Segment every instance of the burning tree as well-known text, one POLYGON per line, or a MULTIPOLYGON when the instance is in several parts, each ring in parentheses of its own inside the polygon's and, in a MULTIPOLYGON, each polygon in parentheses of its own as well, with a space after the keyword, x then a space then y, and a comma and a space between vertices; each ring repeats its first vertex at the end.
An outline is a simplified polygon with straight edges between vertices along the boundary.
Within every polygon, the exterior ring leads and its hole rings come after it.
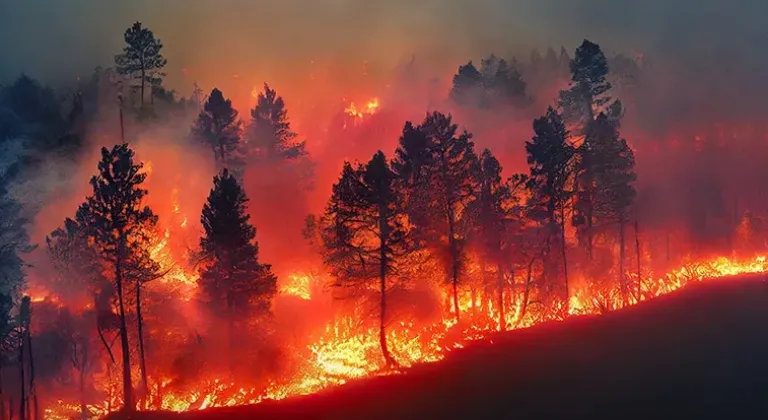
POLYGON ((248 139, 249 147, 259 160, 271 161, 275 159, 294 159, 306 155, 305 142, 296 142, 297 134, 291 130, 290 123, 283 98, 277 95, 276 91, 265 84, 264 91, 258 94, 257 103, 251 111, 251 120, 248 130, 248 139))
POLYGON ((351 296, 366 296, 373 282, 378 282, 379 308, 379 340, 383 356, 388 365, 396 364, 388 348, 386 333, 387 311, 387 294, 398 259, 407 252, 408 244, 406 221, 402 194, 398 187, 397 176, 391 169, 383 152, 379 150, 365 166, 359 165, 355 168, 346 161, 340 179, 333 187, 333 193, 323 217, 321 236, 324 246, 323 253, 324 261, 336 279, 334 286, 352 291, 351 296))
MULTIPOLYGON (((567 190, 571 177, 571 160, 575 153, 574 149, 567 141, 568 133, 562 118, 551 106, 545 116, 533 121, 534 135, 531 141, 526 142, 527 161, 530 166, 530 176, 527 182, 527 187, 531 194, 528 205, 530 218, 545 226, 547 232, 544 253, 544 257, 552 257, 552 239, 558 237, 561 254, 565 286, 565 301, 567 307, 570 296, 567 271, 565 228, 567 205, 570 195, 567 190)), ((545 274, 553 270, 545 270, 545 274)))
POLYGON ((247 197, 238 182, 225 168, 214 179, 214 185, 202 210, 201 222, 205 232, 200 241, 202 256, 207 260, 205 266, 201 268, 199 281, 201 298, 214 313, 224 314, 227 324, 227 331, 230 350, 233 349, 237 324, 251 316, 263 316, 270 313, 272 300, 277 291, 277 277, 272 273, 270 265, 260 263, 258 259, 258 244, 255 240, 256 230, 250 223, 250 216, 246 212, 247 197))
MULTIPOLYGON (((141 205, 148 191, 140 188, 147 175, 141 171, 143 165, 134 163, 134 152, 125 144, 115 146, 110 150, 102 147, 102 158, 98 165, 99 174, 92 177, 90 182, 93 189, 93 195, 88 197, 78 210, 76 216, 76 222, 84 228, 98 255, 110 270, 117 297, 120 339, 121 343, 124 404, 123 409, 128 412, 134 411, 136 407, 131 375, 130 347, 126 317, 127 311, 126 298, 127 288, 132 282, 138 293, 144 270, 155 271, 154 263, 150 260, 148 251, 149 237, 157 222, 157 218, 149 207, 141 205)), ((137 315, 140 315, 140 300, 137 300, 137 315)), ((142 377, 146 377, 144 371, 142 377)))
POLYGON ((593 192, 591 202, 595 219, 600 221, 602 226, 611 225, 618 225, 619 256, 618 261, 618 279, 622 294, 626 301, 628 292, 624 272, 625 248, 625 226, 629 220, 630 212, 636 193, 632 183, 637 179, 634 170, 634 154, 624 139, 620 138, 617 123, 609 119, 604 113, 600 113, 595 120, 590 124, 581 153, 583 167, 589 172, 591 183, 588 187, 593 192))
MULTIPOLYGON (((510 252, 513 247, 512 237, 519 228, 520 221, 514 207, 518 202, 517 189, 526 179, 518 174, 513 180, 504 180, 501 175, 502 169, 501 165, 489 150, 485 149, 480 157, 479 174, 480 189, 467 207, 466 216, 467 221, 470 225, 468 237, 470 243, 480 250, 483 260, 483 285, 486 301, 492 301, 490 285, 486 277, 485 268, 486 262, 496 267, 496 300, 498 315, 498 329, 503 330, 506 326, 504 292, 510 257, 510 252)), ((508 277, 513 277, 511 272, 508 277)))
POLYGON ((167 63, 161 52, 163 45, 160 40, 155 37, 152 31, 142 26, 141 22, 136 22, 125 31, 124 37, 126 45, 122 53, 115 56, 116 69, 119 74, 126 76, 137 82, 140 95, 140 106, 144 108, 145 88, 148 83, 153 89, 160 84, 164 75, 161 71, 167 63))
POLYGON ((599 46, 585 39, 577 49, 571 64, 571 81, 569 89, 560 92, 559 102, 565 121, 574 127, 570 131, 584 140, 577 146, 574 163, 575 171, 575 186, 574 225, 579 228, 580 240, 590 260, 593 256, 595 213, 594 160, 591 156, 596 143, 595 135, 603 130, 591 128, 597 116, 601 113, 617 124, 622 115, 622 107, 619 101, 612 101, 610 95, 611 85, 607 78, 609 71, 607 60, 599 46))
POLYGON ((222 92, 218 89, 214 88, 211 92, 192 128, 193 138, 198 142, 211 148, 217 165, 221 168, 242 169, 241 123, 238 117, 238 112, 234 109, 230 100, 225 98, 222 92))
POLYGON ((415 127, 410 123, 406 123, 396 151, 396 158, 391 165, 398 175, 406 192, 407 210, 414 227, 416 237, 420 244, 432 248, 445 259, 453 292, 453 307, 457 322, 460 316, 458 289, 464 260, 463 235, 458 229, 461 215, 477 188, 478 157, 475 152, 471 134, 465 131, 457 136, 457 125, 453 124, 451 116, 436 112, 427 115, 421 125, 415 127))

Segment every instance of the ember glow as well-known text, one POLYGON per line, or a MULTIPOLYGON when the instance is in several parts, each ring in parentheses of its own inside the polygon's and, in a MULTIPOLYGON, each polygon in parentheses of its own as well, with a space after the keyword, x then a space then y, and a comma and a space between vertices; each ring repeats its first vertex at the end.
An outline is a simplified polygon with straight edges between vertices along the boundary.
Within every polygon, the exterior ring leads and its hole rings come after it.
MULTIPOLYGON (((354 319, 342 317, 326 325, 320 337, 301 348, 296 349, 301 361, 294 374, 258 388, 232 382, 224 378, 211 378, 186 386, 184 390, 174 389, 172 381, 161 379, 157 381, 148 407, 176 412, 248 404, 313 393, 328 387, 341 385, 351 380, 374 375, 396 374, 398 370, 388 369, 381 357, 376 328, 360 327, 354 319)), ((423 326, 402 322, 390 327, 388 339, 401 369, 419 363, 437 362, 442 359, 453 349, 462 347, 474 340, 484 339, 498 330, 494 314, 499 312, 491 305, 484 307, 482 302, 472 302, 471 294, 465 291, 462 295, 461 309, 464 315, 476 314, 470 322, 455 323, 446 311, 448 318, 434 324, 423 326)), ((694 261, 660 276, 648 276, 641 281, 642 300, 672 292, 690 283, 738 275, 768 272, 765 255, 746 260, 719 257, 704 261, 694 261)), ((80 406, 74 401, 58 400, 45 410, 45 419, 66 420, 78 416, 80 406)), ((596 314, 600 312, 600 302, 585 292, 577 291, 571 302, 571 315, 596 314)), ((526 328, 547 320, 529 316, 519 319, 521 302, 517 299, 506 310, 506 324, 509 329, 526 328)), ((309 300, 310 275, 293 274, 280 293, 309 300)), ((95 419, 122 405, 119 395, 113 395, 110 399, 87 406, 95 419)), ((194 278, 194 273, 179 276, 174 287, 187 287, 186 278, 194 278)), ((101 385, 116 392, 117 385, 106 382, 101 385)), ((623 307, 622 301, 610 302, 613 308, 623 307)))

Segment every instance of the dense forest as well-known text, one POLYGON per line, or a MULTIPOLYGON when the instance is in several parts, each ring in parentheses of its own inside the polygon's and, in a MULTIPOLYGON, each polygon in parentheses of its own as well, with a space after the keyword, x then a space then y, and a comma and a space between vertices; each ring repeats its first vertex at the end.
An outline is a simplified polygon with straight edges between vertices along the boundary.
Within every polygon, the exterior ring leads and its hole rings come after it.
POLYGON ((669 98, 685 91, 648 95, 665 89, 653 76, 660 70, 652 57, 609 55, 588 39, 571 49, 534 51, 526 58, 492 55, 458 64, 450 81, 426 75, 417 57, 391 71, 390 94, 338 107, 321 127, 309 116, 298 131, 287 101, 267 82, 254 90, 250 109, 239 109, 222 89, 190 86, 186 98, 165 86, 166 45, 139 21, 124 32, 125 48, 110 62, 72 83, 51 85, 23 74, 0 86, 0 269, 0 419, 95 418, 116 410, 187 410, 254 402, 315 391, 357 377, 393 371, 441 358, 447 351, 490 332, 518 328, 575 315, 610 311, 648 299, 719 268, 708 261, 753 261, 766 246, 764 167, 757 158, 765 153, 768 128, 759 116, 710 115, 695 99, 675 101, 675 113, 667 113, 669 98), (395 109, 405 102, 420 104, 404 111, 395 109))

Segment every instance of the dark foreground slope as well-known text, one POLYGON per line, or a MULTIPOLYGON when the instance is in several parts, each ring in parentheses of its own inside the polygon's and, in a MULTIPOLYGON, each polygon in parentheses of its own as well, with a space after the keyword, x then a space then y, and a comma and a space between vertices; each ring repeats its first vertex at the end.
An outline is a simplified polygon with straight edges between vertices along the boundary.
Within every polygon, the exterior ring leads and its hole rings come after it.
POLYGON ((488 342, 478 343, 452 355, 443 362, 420 367, 405 375, 375 378, 314 395, 257 405, 181 414, 145 413, 137 417, 148 420, 259 419, 470 419, 484 418, 545 419, 719 419, 768 418, 768 284, 762 275, 709 281, 628 309, 600 317, 583 317, 499 335, 488 342))

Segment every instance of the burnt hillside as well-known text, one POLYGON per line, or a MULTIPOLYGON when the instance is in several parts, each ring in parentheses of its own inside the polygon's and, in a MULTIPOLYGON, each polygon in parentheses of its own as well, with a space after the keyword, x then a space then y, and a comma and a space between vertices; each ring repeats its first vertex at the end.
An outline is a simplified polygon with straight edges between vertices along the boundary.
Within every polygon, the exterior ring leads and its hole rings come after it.
POLYGON ((179 414, 141 413, 135 417, 145 420, 175 419, 182 420, 225 419, 299 419, 379 419, 474 418, 614 419, 705 418, 710 419, 765 418, 768 412, 768 286, 763 275, 707 281, 634 307, 604 316, 586 317, 506 333, 456 352, 442 362, 419 367, 404 375, 373 378, 314 395, 257 405, 179 414))

